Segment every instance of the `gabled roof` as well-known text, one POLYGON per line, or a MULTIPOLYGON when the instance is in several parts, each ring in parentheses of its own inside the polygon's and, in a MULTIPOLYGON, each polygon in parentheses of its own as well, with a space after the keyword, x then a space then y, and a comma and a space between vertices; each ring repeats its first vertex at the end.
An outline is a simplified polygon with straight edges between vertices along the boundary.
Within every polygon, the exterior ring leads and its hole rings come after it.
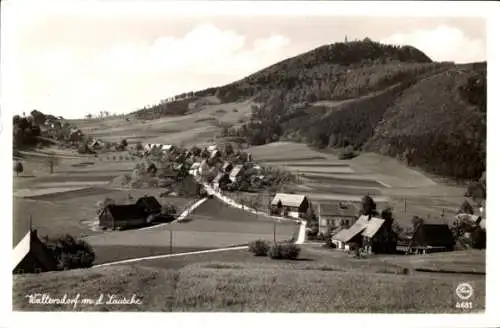
POLYGON ((368 223, 368 216, 366 216, 362 215, 349 229, 340 231, 338 234, 334 235, 332 239, 337 240, 344 242, 348 242, 365 229, 368 223))
POLYGON ((318 214, 322 217, 331 217, 335 216, 340 217, 357 217, 357 208, 352 203, 346 202, 343 203, 339 202, 333 202, 331 203, 320 203, 319 205, 318 214))
POLYGON ((384 223, 384 219, 376 218, 372 217, 371 219, 366 215, 362 215, 349 229, 341 231, 337 234, 333 236, 333 240, 338 240, 344 242, 348 242, 354 238, 354 237, 360 233, 362 233, 363 236, 371 238, 378 232, 384 223))
POLYGON ((231 164, 233 163, 231 163, 227 161, 225 161, 222 167, 224 170, 233 165, 231 164))
POLYGON ((227 177, 227 173, 219 172, 216 177, 212 180, 213 183, 217 183, 221 181, 224 177, 227 177))
POLYGON ((280 202, 283 207, 299 207, 303 202, 306 198, 306 196, 305 195, 297 194, 293 194, 277 193, 271 203, 271 205, 276 205, 280 202))
POLYGON ((149 196, 145 196, 147 197, 142 197, 137 200, 136 205, 141 206, 146 210, 149 211, 161 211, 162 207, 161 205, 155 197, 149 196))
POLYGON ((124 220, 142 218, 146 218, 146 214, 142 208, 136 204, 119 205, 113 204, 107 205, 107 209, 111 214, 115 220, 124 220))
POLYGON ((13 251, 13 255, 12 270, 15 270, 16 268, 27 255, 31 252, 32 255, 36 260, 46 271, 55 270, 57 266, 57 264, 52 254, 40 240, 38 237, 36 230, 29 230, 18 244, 14 247, 13 251))
POLYGON ((242 171, 243 167, 243 165, 237 165, 231 170, 230 175, 231 177, 235 177, 242 171))
POLYGON ((384 219, 375 218, 371 218, 368 222, 365 229, 363 230, 362 235, 362 236, 372 238, 380 229, 384 223, 384 219))
POLYGON ((207 150, 207 151, 211 152, 217 149, 217 146, 215 145, 211 145, 206 148, 207 150))
POLYGON ((12 270, 14 270, 17 266, 26 256, 29 253, 31 244, 31 231, 28 231, 15 247, 14 246, 13 253, 12 263, 13 265, 12 270))
POLYGON ((412 239, 419 244, 424 244, 427 246, 451 246, 455 244, 454 238, 452 233, 448 225, 444 224, 430 224, 424 223, 419 225, 416 230, 412 239))

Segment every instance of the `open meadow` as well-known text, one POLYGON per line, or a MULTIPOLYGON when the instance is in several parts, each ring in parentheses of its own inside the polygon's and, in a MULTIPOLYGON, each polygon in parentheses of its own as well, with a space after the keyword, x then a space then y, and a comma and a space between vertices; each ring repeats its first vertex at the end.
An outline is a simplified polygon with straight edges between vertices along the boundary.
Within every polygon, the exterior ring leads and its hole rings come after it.
POLYGON ((277 166, 294 173, 299 179, 299 184, 293 187, 298 192, 303 193, 316 203, 326 203, 334 201, 342 201, 359 202, 363 196, 370 195, 378 205, 379 210, 388 206, 392 208, 396 219, 403 225, 409 224, 412 217, 416 215, 421 216, 429 222, 448 222, 440 216, 452 217, 464 199, 465 187, 450 184, 431 177, 405 165, 395 159, 372 153, 363 153, 353 159, 345 160, 340 160, 333 151, 326 151, 314 149, 304 144, 292 142, 277 142, 247 149, 256 161, 264 165, 277 166))
POLYGON ((188 110, 185 115, 163 117, 152 120, 140 119, 129 117, 128 119, 117 117, 110 117, 101 119, 79 120, 71 121, 85 133, 104 140, 115 141, 126 139, 131 143, 137 142, 170 144, 199 145, 206 143, 218 136, 221 126, 236 126, 247 120, 250 116, 253 103, 251 100, 221 104, 216 99, 210 103, 202 103, 188 110))
POLYGON ((121 305, 103 304, 98 306, 81 304, 74 308, 70 305, 43 306, 46 311, 212 311, 317 312, 442 313, 484 312, 485 292, 484 276, 456 274, 432 274, 419 272, 405 266, 389 263, 377 258, 355 259, 342 252, 318 248, 312 245, 303 245, 298 261, 273 261, 265 257, 255 257, 246 250, 235 250, 141 261, 131 265, 117 265, 67 272, 45 273, 36 276, 28 275, 14 277, 13 305, 16 310, 41 310, 40 305, 28 304, 24 296, 28 291, 32 293, 41 292, 57 295, 69 290, 82 293, 82 297, 110 293, 130 296, 135 293, 143 302, 139 305, 121 305), (464 282, 470 283, 475 292, 470 300, 474 306, 471 310, 458 309, 454 306, 459 300, 455 293, 457 285, 464 282))
POLYGON ((158 188, 144 189, 116 189, 109 184, 111 180, 120 174, 131 172, 137 161, 126 153, 108 153, 96 158, 90 157, 58 158, 58 163, 54 168, 54 173, 50 174, 45 161, 31 157, 25 157, 23 161, 25 168, 37 168, 37 176, 23 172, 22 176, 14 177, 13 204, 13 225, 14 241, 18 240, 17 235, 25 232, 26 221, 32 220, 32 225, 42 235, 49 235, 70 234, 76 237, 82 237, 93 234, 101 233, 97 227, 97 203, 111 197, 116 203, 129 203, 145 195, 155 196, 162 203, 173 204, 180 211, 195 200, 187 197, 159 197, 162 191, 158 188))
MULTIPOLYGON (((190 213, 183 221, 145 229, 107 232, 85 238, 94 247, 96 254, 96 264, 119 260, 163 254, 168 254, 172 243, 173 253, 220 248, 247 244, 251 241, 259 239, 274 240, 274 223, 272 219, 253 215, 239 209, 229 207, 215 199, 210 199, 190 213)), ((299 228, 295 222, 276 222, 276 240, 289 240, 299 228)))

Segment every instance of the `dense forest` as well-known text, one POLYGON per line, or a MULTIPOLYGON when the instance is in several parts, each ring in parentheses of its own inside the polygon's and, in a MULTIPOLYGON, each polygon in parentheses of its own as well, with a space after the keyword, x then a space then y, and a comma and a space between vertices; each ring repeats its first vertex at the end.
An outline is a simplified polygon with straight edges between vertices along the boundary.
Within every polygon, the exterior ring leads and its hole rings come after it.
POLYGON ((235 102, 251 97, 260 105, 254 107, 250 121, 235 129, 229 129, 229 134, 245 139, 249 144, 258 145, 280 140, 291 140, 308 143, 318 147, 351 147, 357 150, 374 151, 401 159, 409 165, 419 166, 431 172, 459 179, 478 179, 485 169, 486 151, 486 63, 459 65, 447 62, 434 62, 420 50, 409 46, 400 47, 366 40, 327 45, 285 60, 228 85, 180 95, 173 100, 140 110, 135 114, 143 118, 154 118, 165 115, 181 115, 188 112, 190 102, 205 96, 216 96, 223 102, 235 102))

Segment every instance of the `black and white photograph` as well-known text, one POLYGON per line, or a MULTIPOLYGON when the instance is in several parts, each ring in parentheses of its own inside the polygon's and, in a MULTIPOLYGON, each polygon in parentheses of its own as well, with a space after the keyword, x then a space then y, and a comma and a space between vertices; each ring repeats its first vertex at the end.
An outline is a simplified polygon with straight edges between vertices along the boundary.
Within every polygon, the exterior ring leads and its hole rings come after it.
POLYGON ((496 3, 471 2, 469 15, 447 14, 444 8, 461 7, 459 2, 444 2, 418 16, 412 9, 396 14, 391 8, 414 8, 414 4, 359 2, 342 11, 342 2, 230 1, 22 1, 2 1, 2 138, 13 151, 4 171, 5 202, 12 204, 12 229, 4 228, 12 262, 5 279, 12 282, 11 310, 19 316, 33 312, 129 312, 381 314, 483 314, 495 307, 486 291, 487 225, 496 218, 487 200, 487 97, 494 97, 495 87, 487 92, 492 18, 480 13, 496 3), (371 7, 358 14, 354 8, 371 7))

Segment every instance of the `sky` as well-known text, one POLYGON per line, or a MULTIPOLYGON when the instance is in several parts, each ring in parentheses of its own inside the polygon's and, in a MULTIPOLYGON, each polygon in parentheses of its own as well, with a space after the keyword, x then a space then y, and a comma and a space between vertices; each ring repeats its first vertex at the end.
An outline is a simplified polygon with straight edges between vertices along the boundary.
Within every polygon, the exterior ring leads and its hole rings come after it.
POLYGON ((276 62, 326 44, 367 37, 385 43, 412 45, 420 49, 435 61, 453 61, 460 63, 486 60, 486 23, 483 18, 433 17, 419 17, 414 15, 395 15, 388 17, 342 15, 332 6, 319 8, 316 12, 305 10, 286 11, 291 7, 263 6, 263 2, 216 5, 190 2, 182 5, 163 1, 114 1, 58 2, 44 1, 32 2, 27 6, 20 0, 16 5, 2 6, 2 80, 1 95, 2 107, 16 113, 29 112, 33 109, 70 118, 82 118, 85 114, 106 111, 114 113, 127 113, 180 93, 198 90, 233 82, 276 62), (216 7, 222 9, 213 14, 216 7))

